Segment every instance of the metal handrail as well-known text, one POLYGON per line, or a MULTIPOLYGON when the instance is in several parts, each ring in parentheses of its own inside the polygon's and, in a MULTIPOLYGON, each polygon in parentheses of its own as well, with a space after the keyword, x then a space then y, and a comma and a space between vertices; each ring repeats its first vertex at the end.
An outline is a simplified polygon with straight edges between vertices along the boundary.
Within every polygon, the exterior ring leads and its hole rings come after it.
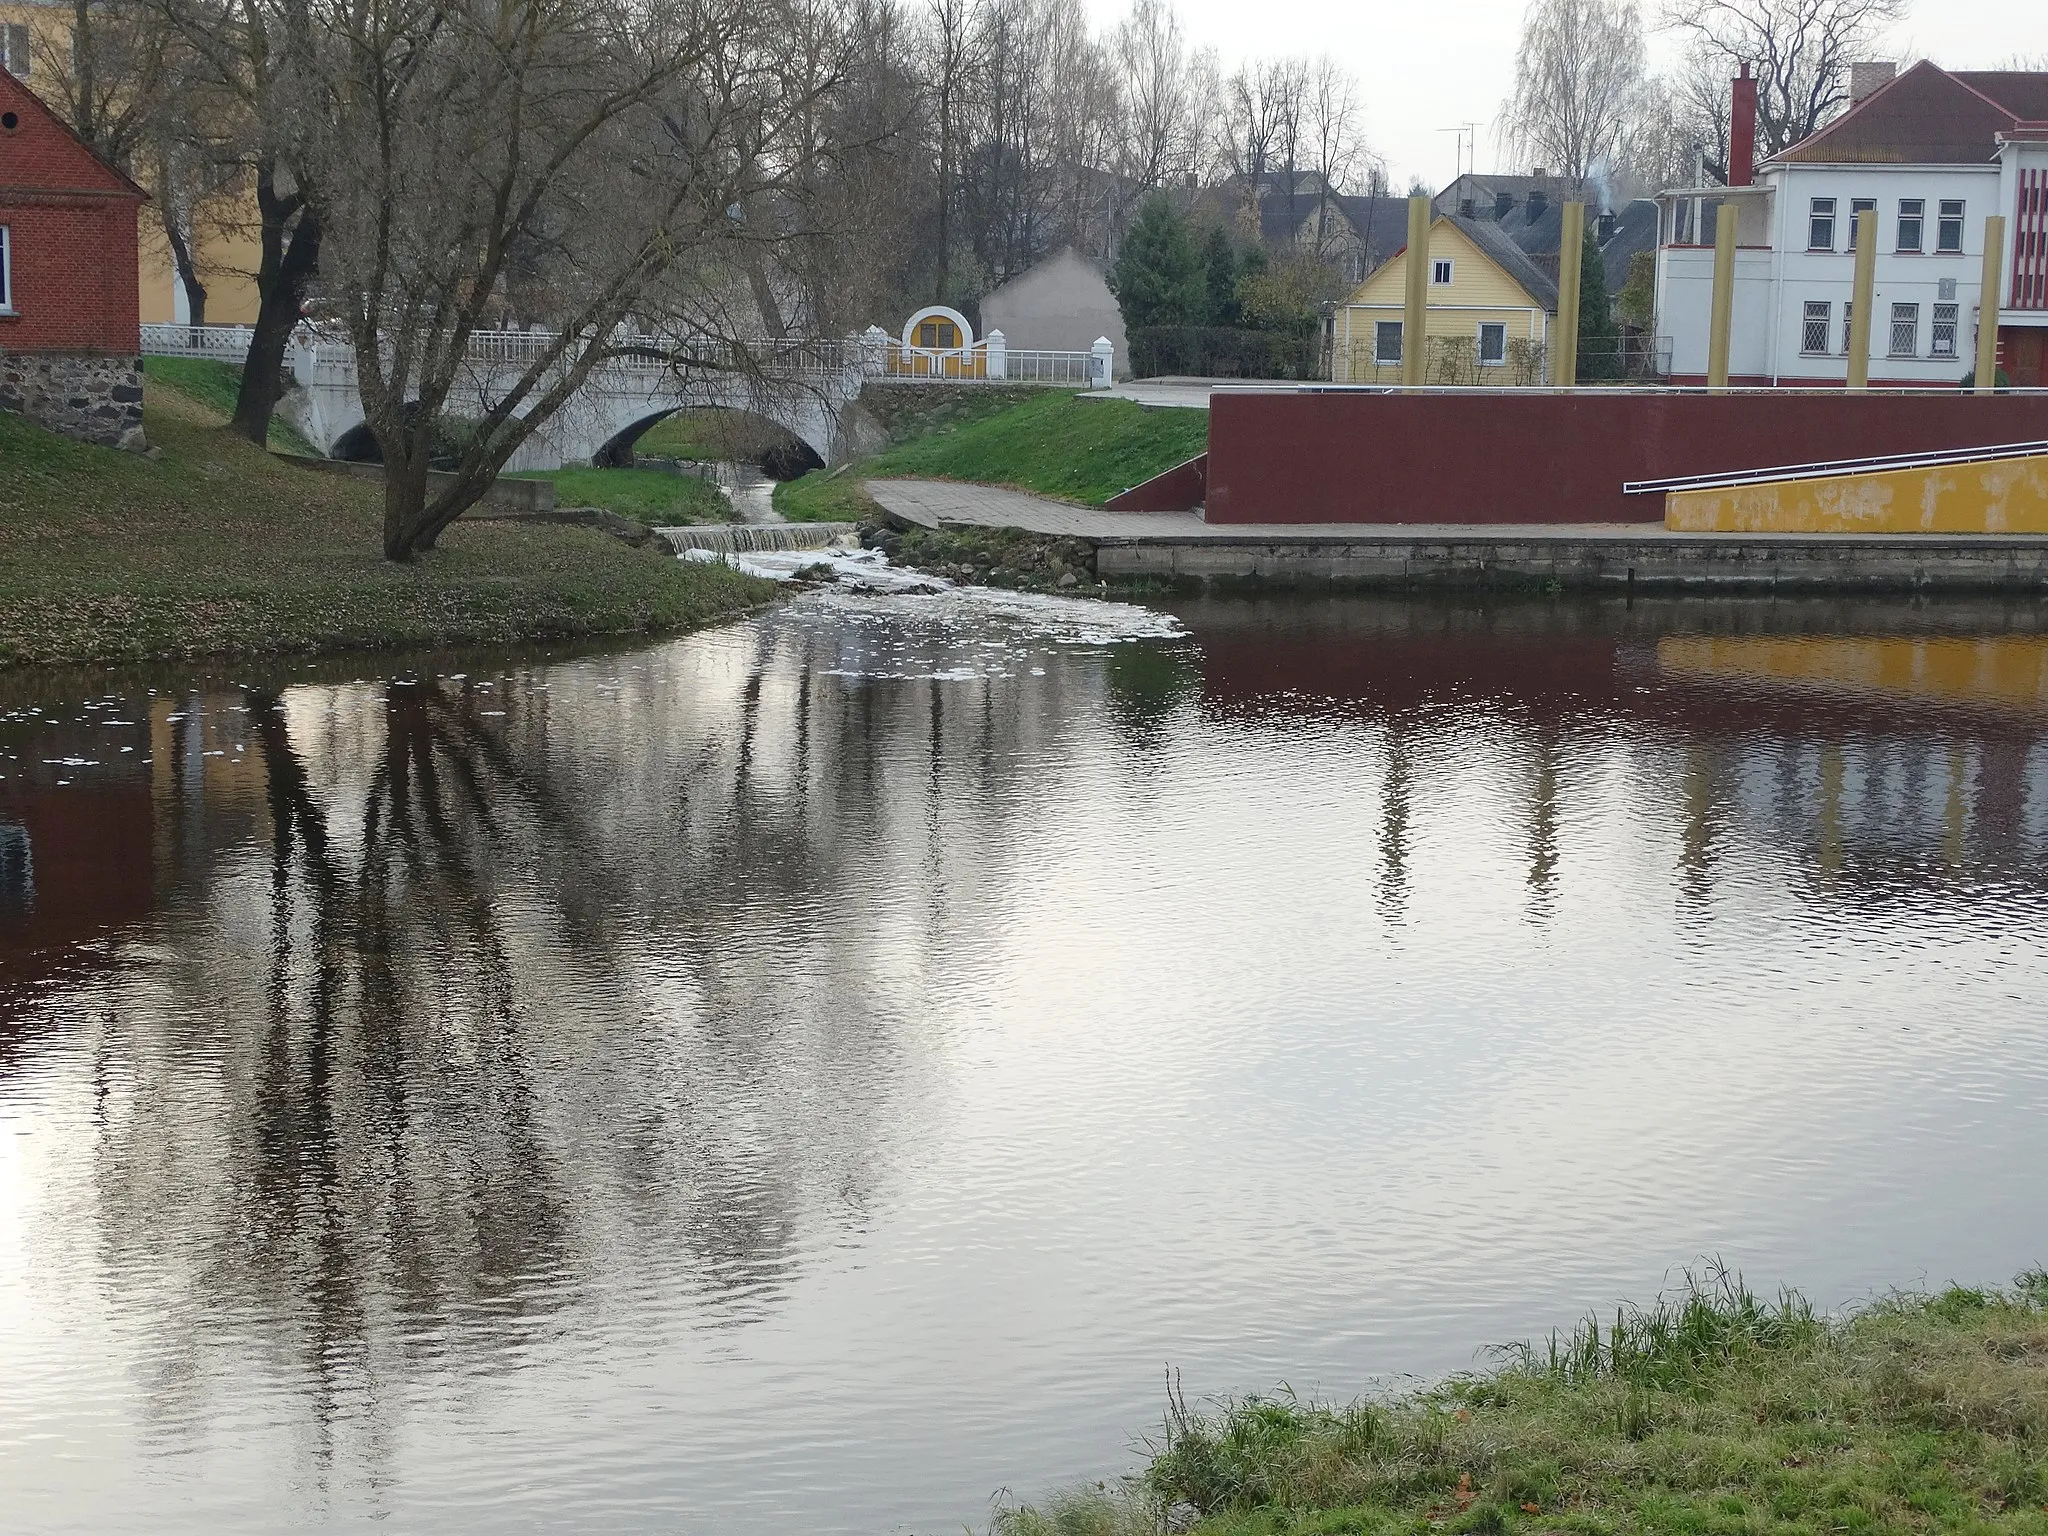
POLYGON ((1795 479, 1834 478, 1858 473, 1994 461, 2003 459, 2048 455, 2048 440, 1983 446, 1969 449, 1933 450, 1910 454, 1849 459, 1623 483, 1624 494, 1640 494, 1696 489, 1711 489, 1795 479))

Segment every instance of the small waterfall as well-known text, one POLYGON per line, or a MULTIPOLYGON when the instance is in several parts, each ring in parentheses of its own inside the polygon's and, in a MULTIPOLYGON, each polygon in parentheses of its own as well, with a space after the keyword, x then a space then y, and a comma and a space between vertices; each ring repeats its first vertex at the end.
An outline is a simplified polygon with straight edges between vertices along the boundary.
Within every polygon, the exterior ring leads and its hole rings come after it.
POLYGON ((655 533, 677 553, 694 548, 723 554, 807 550, 854 546, 857 526, 849 522, 824 523, 730 524, 659 528, 655 533))

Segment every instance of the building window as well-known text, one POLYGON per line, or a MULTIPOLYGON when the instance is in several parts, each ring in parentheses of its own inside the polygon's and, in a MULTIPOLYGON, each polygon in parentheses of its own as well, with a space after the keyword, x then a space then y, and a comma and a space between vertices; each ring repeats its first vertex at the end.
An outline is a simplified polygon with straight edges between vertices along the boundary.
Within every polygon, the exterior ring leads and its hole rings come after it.
POLYGON ((1933 305, 1930 356, 1952 358, 1957 355, 1957 339, 1959 306, 1954 303, 1937 303, 1933 305))
POLYGON ((1941 253, 1961 253, 1963 246, 1963 232, 1965 205, 1961 200, 1939 202, 1938 213, 1937 250, 1941 253))
POLYGON ((1890 342, 1889 354, 1894 357, 1915 357, 1918 350, 1918 321, 1919 305, 1915 303, 1893 303, 1891 311, 1890 342))
POLYGON ((1478 330, 1478 348, 1479 362, 1486 366, 1503 365, 1505 360, 1507 326, 1504 322, 1480 323, 1478 330))
POLYGON ((9 22, 0 25, 0 68, 22 80, 29 79, 31 71, 31 53, 29 28, 24 24, 9 22))
POLYGON ((1901 199, 1899 203, 1896 234, 1896 251, 1900 253, 1919 253, 1922 248, 1922 234, 1924 218, 1924 199, 1901 199))
POLYGON ((1375 323, 1375 348, 1374 359, 1377 364, 1392 365, 1401 363, 1403 351, 1403 322, 1382 320, 1375 323))
POLYGON ((1432 268, 1431 284, 1438 286, 1448 286, 1452 283, 1453 265, 1452 260, 1434 260, 1432 268))
POLYGON ((1842 353, 1846 356, 1852 349, 1852 335, 1854 322, 1853 313, 1853 301, 1845 301, 1843 307, 1842 353))
POLYGON ((1810 205, 1809 236, 1809 249, 1815 251, 1832 251, 1834 247, 1834 231, 1836 200, 1832 198, 1813 198, 1810 205))
POLYGON ((1673 204, 1671 245, 1687 245, 1692 243, 1692 217, 1694 205, 1691 199, 1677 201, 1673 204))
POLYGON ((14 314, 11 278, 11 236, 8 226, 0 226, 0 314, 14 314))
POLYGON ((1829 340, 1832 327, 1832 303, 1828 301, 1806 301, 1803 308, 1802 353, 1813 355, 1825 355, 1829 349, 1829 340))
POLYGON ((1859 220, 1859 215, 1865 211, 1875 211, 1877 200, 1870 198, 1857 198, 1851 200, 1850 217, 1849 248, 1852 252, 1857 248, 1859 220))

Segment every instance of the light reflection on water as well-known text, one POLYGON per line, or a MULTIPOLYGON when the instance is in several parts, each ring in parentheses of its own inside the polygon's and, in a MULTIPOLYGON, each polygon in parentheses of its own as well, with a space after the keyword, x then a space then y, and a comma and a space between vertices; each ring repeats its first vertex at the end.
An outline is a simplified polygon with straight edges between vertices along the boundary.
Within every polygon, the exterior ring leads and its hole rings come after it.
POLYGON ((80 687, 0 675, 0 1496, 27 1529, 253 1530, 384 1516, 399 1530, 957 1531, 994 1493, 1116 1472, 1157 1415, 1169 1362, 1192 1394, 1289 1384, 1332 1392, 1471 1365, 1473 1346, 1561 1324, 1706 1252, 1834 1303, 1895 1282, 1998 1279, 2048 1255, 2039 1196, 2048 1036, 2048 642, 2026 610, 1770 605, 1468 607, 1366 600, 1188 605, 1186 639, 954 601, 824 599, 668 645, 554 662, 496 658, 379 680, 348 666, 80 687))

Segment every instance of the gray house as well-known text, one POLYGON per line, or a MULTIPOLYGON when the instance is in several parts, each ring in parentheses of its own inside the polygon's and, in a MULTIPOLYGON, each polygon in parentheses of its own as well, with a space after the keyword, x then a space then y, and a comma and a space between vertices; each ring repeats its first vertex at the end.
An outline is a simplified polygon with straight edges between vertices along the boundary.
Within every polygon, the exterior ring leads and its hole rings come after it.
POLYGON ((1129 375, 1127 336, 1118 306, 1100 267, 1070 247, 1058 251, 982 298, 980 309, 982 335, 1000 329, 1009 350, 1039 350, 1088 351, 1098 337, 1108 337, 1114 348, 1114 371, 1117 378, 1129 375))

